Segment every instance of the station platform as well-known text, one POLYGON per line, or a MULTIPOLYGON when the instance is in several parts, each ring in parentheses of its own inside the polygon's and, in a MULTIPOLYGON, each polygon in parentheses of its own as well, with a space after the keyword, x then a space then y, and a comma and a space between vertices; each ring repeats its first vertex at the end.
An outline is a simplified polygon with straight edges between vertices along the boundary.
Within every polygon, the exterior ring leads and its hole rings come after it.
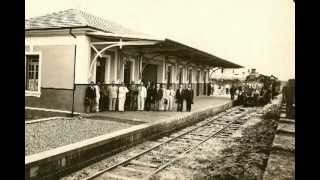
POLYGON ((230 102, 230 98, 223 97, 205 96, 201 96, 197 97, 194 97, 194 103, 192 106, 191 112, 186 112, 186 106, 184 103, 183 112, 178 112, 176 111, 176 107, 174 104, 173 111, 134 111, 116 112, 112 112, 108 111, 88 114, 83 114, 82 117, 103 120, 101 119, 107 120, 111 120, 123 122, 131 124, 139 124, 152 122, 164 120, 170 117, 175 117, 177 118, 181 116, 190 115, 196 112, 200 112, 209 107, 222 105, 228 102, 230 102))
MULTIPOLYGON (((201 97, 195 97, 191 112, 158 112, 154 111, 150 112, 145 111, 123 112, 102 112, 85 115, 86 124, 88 119, 92 119, 94 121, 118 121, 122 123, 124 122, 132 125, 132 126, 84 140, 34 154, 25 156, 25 179, 54 179, 90 164, 128 148, 145 141, 162 135, 198 122, 208 117, 224 111, 232 107, 232 101, 228 98, 220 98, 209 96, 205 96, 201 97)), ((87 128, 89 131, 90 127, 87 128)))

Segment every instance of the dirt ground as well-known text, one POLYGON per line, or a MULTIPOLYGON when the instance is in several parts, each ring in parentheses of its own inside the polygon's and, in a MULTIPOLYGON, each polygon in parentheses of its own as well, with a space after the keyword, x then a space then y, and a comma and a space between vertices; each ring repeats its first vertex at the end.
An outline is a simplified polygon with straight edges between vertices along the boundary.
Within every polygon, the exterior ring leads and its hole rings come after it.
POLYGON ((261 110, 264 113, 259 113, 249 118, 246 124, 229 138, 223 139, 213 139, 204 144, 186 157, 178 161, 173 165, 157 175, 152 179, 206 179, 229 180, 257 180, 262 179, 263 173, 266 167, 273 139, 276 131, 277 123, 276 121, 279 117, 278 105, 272 105, 269 109, 261 110))

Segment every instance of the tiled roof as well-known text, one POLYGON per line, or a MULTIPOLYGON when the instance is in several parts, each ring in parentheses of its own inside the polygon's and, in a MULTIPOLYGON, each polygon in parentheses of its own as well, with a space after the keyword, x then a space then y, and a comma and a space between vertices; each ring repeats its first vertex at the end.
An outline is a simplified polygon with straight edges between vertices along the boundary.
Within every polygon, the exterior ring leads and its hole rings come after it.
POLYGON ((82 27, 86 27, 86 26, 106 32, 110 33, 123 34, 142 35, 142 34, 129 29, 122 26, 118 24, 102 18, 92 15, 80 10, 72 9, 62 11, 42 16, 31 18, 25 20, 25 30, 42 29, 50 29, 63 28, 82 27))

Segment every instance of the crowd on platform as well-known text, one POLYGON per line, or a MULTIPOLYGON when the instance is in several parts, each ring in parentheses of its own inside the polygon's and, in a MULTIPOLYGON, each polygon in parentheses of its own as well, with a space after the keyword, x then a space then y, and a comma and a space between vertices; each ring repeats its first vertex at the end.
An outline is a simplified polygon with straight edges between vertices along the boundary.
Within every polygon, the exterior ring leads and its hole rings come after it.
POLYGON ((207 93, 209 96, 212 95, 223 95, 230 96, 230 92, 231 88, 232 85, 237 87, 242 86, 242 83, 239 81, 221 81, 213 80, 209 82, 207 88, 208 89, 207 93))
POLYGON ((119 85, 113 81, 111 85, 106 88, 103 83, 99 83, 95 85, 94 82, 90 82, 90 84, 87 88, 85 94, 85 107, 87 113, 93 112, 110 111, 118 111, 122 112, 126 110, 131 111, 173 111, 174 103, 178 104, 177 105, 177 111, 183 111, 183 104, 186 104, 186 111, 191 111, 191 107, 193 102, 194 93, 190 83, 185 89, 181 83, 178 88, 175 92, 171 84, 167 89, 164 85, 156 84, 151 84, 149 81, 145 86, 143 82, 137 83, 132 83, 127 87, 123 82, 119 85))
POLYGON ((276 91, 276 87, 272 84, 267 86, 262 84, 245 84, 238 86, 236 86, 232 84, 232 85, 229 90, 230 95, 232 100, 234 100, 234 105, 240 105, 252 107, 253 106, 262 106, 268 103, 271 103, 271 101, 275 96, 279 94, 279 93, 280 92, 276 91))

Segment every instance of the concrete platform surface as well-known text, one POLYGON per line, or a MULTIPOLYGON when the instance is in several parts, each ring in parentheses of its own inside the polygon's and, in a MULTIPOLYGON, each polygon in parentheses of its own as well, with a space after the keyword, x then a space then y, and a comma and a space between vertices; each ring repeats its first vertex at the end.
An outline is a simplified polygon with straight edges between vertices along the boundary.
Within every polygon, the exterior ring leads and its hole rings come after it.
POLYGON ((188 115, 193 113, 194 112, 202 111, 202 110, 208 108, 206 107, 212 106, 221 105, 231 101, 230 98, 219 97, 207 96, 201 96, 199 97, 195 97, 194 99, 194 103, 192 106, 191 112, 186 112, 185 109, 185 103, 184 106, 184 112, 178 112, 176 111, 176 107, 174 107, 174 111, 137 111, 115 112, 107 112, 109 111, 103 112, 93 113, 84 115, 83 117, 89 118, 93 118, 111 120, 117 120, 130 123, 129 121, 134 121, 138 123, 149 122, 153 122, 166 119, 170 117, 178 117, 182 115, 188 115))

